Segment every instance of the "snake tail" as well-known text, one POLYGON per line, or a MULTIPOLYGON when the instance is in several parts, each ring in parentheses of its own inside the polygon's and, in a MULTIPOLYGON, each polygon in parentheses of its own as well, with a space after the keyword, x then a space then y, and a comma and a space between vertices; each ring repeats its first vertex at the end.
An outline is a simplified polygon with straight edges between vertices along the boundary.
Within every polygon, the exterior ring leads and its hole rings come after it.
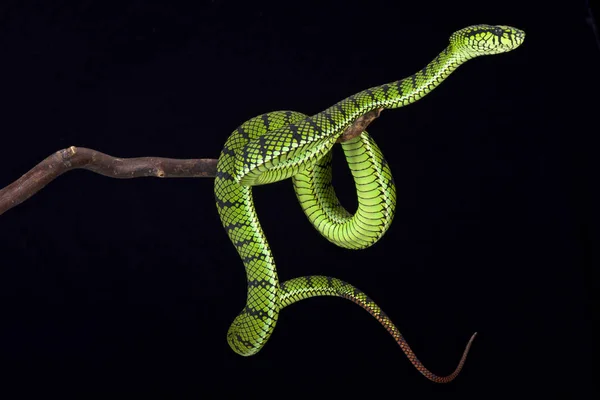
POLYGON ((436 383, 447 383, 455 379, 462 369, 477 332, 472 335, 465 348, 458 364, 454 371, 446 376, 439 376, 428 370, 416 356, 396 326, 380 307, 368 296, 363 292, 352 285, 339 279, 326 276, 303 276, 283 282, 280 289, 280 307, 283 308, 302 300, 320 296, 331 296, 344 298, 349 300, 363 308, 379 321, 382 326, 388 331, 416 369, 428 379, 436 383))

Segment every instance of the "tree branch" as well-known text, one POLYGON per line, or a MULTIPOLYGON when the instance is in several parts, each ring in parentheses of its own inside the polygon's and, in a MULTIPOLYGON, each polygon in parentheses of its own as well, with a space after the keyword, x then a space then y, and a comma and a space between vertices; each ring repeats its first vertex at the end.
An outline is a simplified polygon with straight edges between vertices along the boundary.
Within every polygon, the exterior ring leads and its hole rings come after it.
MULTIPOLYGON (((76 169, 85 169, 111 178, 124 179, 143 177, 180 178, 215 177, 216 171, 217 159, 175 159, 156 157, 118 158, 87 148, 72 146, 66 149, 59 150, 42 161, 13 183, 0 190, 0 215, 25 201, 35 194, 53 180, 64 173, 76 169)), ((359 135, 375 119, 379 116, 382 109, 378 109, 370 112, 358 118, 340 137, 337 142, 347 141, 359 135)))
POLYGON ((109 177, 121 179, 144 177, 172 178, 179 177, 215 177, 217 159, 174 159, 155 157, 125 158, 118 158, 87 148, 73 146, 56 152, 42 161, 20 178, 0 191, 0 215, 31 197, 53 180, 64 173, 76 169, 85 169, 109 177))
POLYGON ((368 126, 374 120, 379 117, 383 108, 379 108, 369 112, 363 115, 356 119, 352 125, 348 128, 344 132, 337 141, 339 143, 347 141, 361 134, 368 126))

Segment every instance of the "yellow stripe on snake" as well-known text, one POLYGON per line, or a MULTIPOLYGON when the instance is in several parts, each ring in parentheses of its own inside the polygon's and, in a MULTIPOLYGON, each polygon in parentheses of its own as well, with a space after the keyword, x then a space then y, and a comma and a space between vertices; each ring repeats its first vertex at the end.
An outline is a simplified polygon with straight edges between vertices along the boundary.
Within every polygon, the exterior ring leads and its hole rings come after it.
POLYGON ((388 229, 393 218, 396 204, 396 193, 391 171, 379 148, 367 132, 341 144, 356 186, 359 206, 352 216, 340 203, 332 186, 331 150, 342 133, 360 116, 377 109, 394 109, 416 102, 436 87, 464 62, 479 56, 508 52, 520 46, 524 39, 524 32, 508 26, 474 25, 451 34, 448 46, 420 71, 409 77, 359 92, 312 116, 292 111, 274 111, 252 118, 237 128, 228 138, 219 157, 214 189, 217 208, 224 228, 243 261, 247 278, 247 304, 229 327, 227 342, 236 353, 247 356, 257 353, 266 343, 274 330, 280 310, 298 301, 315 296, 335 296, 349 299, 368 311, 386 328, 416 368, 431 381, 443 383, 453 380, 460 371, 475 335, 471 337, 454 372, 446 376, 437 376, 425 368, 412 351, 396 327, 382 310, 364 293, 350 284, 335 278, 323 276, 305 276, 279 283, 274 259, 256 213, 252 195, 252 187, 291 178, 299 202, 310 222, 327 239, 338 246, 349 249, 364 249, 378 241, 388 229))

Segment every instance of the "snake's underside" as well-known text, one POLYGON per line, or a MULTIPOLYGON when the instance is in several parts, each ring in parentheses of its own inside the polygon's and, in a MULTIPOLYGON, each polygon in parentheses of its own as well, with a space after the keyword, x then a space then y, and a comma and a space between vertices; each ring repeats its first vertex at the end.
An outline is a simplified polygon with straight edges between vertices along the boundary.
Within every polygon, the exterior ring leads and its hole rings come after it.
POLYGON ((323 276, 304 276, 279 283, 273 256, 255 210, 251 187, 291 178, 299 202, 309 220, 322 236, 338 246, 350 249, 364 249, 376 243, 389 228, 395 212, 396 194, 391 171, 376 143, 366 131, 341 145, 355 183, 358 200, 357 211, 352 215, 341 205, 332 186, 331 149, 343 132, 359 117, 373 110, 398 108, 416 102, 436 87, 461 64, 477 56, 507 52, 519 46, 524 40, 524 32, 507 26, 475 25, 456 32, 451 36, 449 45, 422 70, 407 78, 361 91, 312 116, 293 111, 274 111, 257 116, 240 125, 228 138, 219 157, 214 189, 217 208, 224 227, 244 264, 247 278, 247 304, 229 327, 227 342, 236 353, 247 356, 257 353, 267 342, 275 327, 280 310, 300 300, 317 296, 335 296, 349 299, 369 312, 386 328, 416 368, 433 382, 450 382, 460 372, 475 335, 471 337, 454 372, 442 377, 435 375, 423 366, 391 320, 366 294, 350 284, 336 278, 323 276))

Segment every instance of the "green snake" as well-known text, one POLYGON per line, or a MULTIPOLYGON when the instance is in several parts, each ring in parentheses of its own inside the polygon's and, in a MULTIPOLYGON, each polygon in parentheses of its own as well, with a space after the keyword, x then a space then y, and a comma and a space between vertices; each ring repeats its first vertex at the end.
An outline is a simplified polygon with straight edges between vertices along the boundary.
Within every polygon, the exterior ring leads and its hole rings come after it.
POLYGON ((440 383, 452 381, 461 370, 475 335, 471 337, 454 372, 446 376, 437 376, 423 366, 391 320, 367 295, 352 285, 336 278, 324 276, 304 276, 279 283, 274 259, 256 212, 252 195, 252 187, 291 178, 297 198, 308 219, 321 235, 336 245, 348 249, 364 249, 378 241, 389 228, 395 212, 396 192, 390 168, 377 145, 366 131, 341 144, 356 187, 358 206, 355 214, 350 214, 340 203, 332 185, 331 150, 342 134, 362 115, 378 109, 394 109, 414 103, 433 90, 463 63, 476 57, 507 52, 517 48, 524 40, 525 32, 509 26, 475 25, 454 32, 449 39, 449 45, 421 70, 406 78, 361 91, 312 116, 292 111, 274 111, 257 116, 243 123, 228 137, 218 160, 214 189, 216 203, 219 215, 226 232, 244 263, 247 281, 247 304, 232 323, 227 334, 227 342, 235 352, 244 356, 256 355, 270 338, 276 324, 280 310, 300 300, 318 296, 336 296, 351 300, 372 314, 389 332, 419 372, 432 381, 440 383))

